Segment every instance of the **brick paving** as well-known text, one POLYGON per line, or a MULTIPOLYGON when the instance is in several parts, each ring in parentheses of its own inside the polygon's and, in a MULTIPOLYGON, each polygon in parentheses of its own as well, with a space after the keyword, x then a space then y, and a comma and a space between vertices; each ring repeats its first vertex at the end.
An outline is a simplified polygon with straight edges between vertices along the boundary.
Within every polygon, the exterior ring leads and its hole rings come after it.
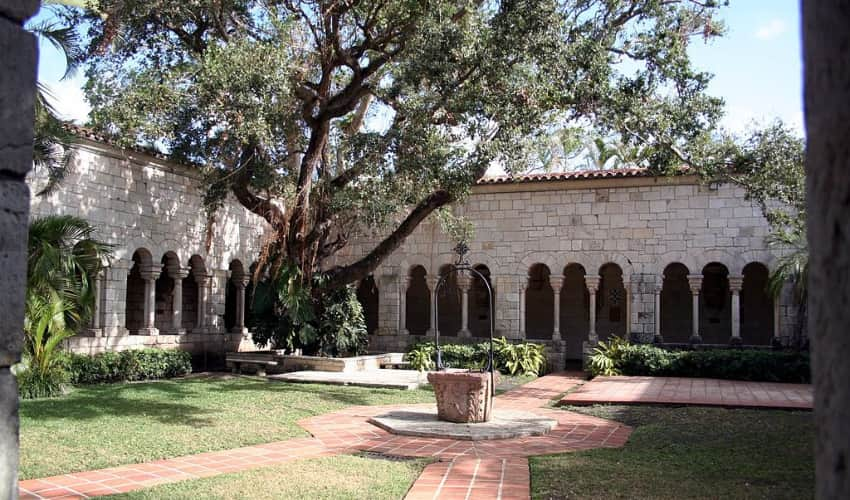
POLYGON ((611 421, 542 406, 583 381, 581 374, 559 373, 540 378, 497 397, 498 408, 529 411, 558 420, 558 425, 549 435, 492 441, 466 441, 393 435, 367 422, 368 418, 395 409, 423 407, 427 405, 358 406, 302 420, 298 423, 314 436, 153 462, 23 481, 19 482, 21 499, 62 498, 85 498, 135 490, 165 483, 194 479, 278 464, 293 460, 361 451, 396 456, 434 458, 436 462, 426 467, 409 492, 408 498, 450 499, 457 498, 472 499, 477 498, 528 499, 530 492, 527 456, 582 450, 603 447, 621 447, 626 441, 631 431, 629 427, 611 421))
POLYGON ((676 404, 763 408, 794 409, 813 409, 813 394, 812 385, 762 382, 754 382, 692 378, 660 377, 618 377, 598 377, 578 388, 561 399, 559 404, 624 403, 629 404, 676 404))

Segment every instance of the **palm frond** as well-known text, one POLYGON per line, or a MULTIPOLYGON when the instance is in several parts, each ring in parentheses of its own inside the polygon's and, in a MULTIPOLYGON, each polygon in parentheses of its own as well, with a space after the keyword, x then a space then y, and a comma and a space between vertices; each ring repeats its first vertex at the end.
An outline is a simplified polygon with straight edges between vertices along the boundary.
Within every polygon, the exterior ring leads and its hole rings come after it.
POLYGON ((28 30, 40 38, 46 40, 62 53, 65 59, 66 69, 62 79, 70 77, 77 71, 84 61, 85 57, 85 52, 82 47, 82 41, 79 34, 75 28, 67 26, 63 26, 51 20, 45 20, 39 23, 28 26, 28 30))

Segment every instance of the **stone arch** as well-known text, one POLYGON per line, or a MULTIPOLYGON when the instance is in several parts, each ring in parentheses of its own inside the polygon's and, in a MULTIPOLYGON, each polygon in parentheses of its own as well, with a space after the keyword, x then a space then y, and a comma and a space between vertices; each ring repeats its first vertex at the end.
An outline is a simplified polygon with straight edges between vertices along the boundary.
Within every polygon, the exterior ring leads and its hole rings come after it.
POLYGON ((776 259, 776 255, 766 248, 762 249, 753 249, 742 252, 739 256, 737 263, 741 266, 735 270, 730 269, 731 272, 738 276, 743 276, 744 269, 750 264, 757 263, 763 266, 769 272, 773 267, 776 259))
POLYGON ((132 334, 139 334, 145 326, 145 314, 146 286, 145 281, 142 276, 142 272, 149 272, 153 270, 153 259, 150 251, 147 248, 141 247, 135 250, 131 257, 131 267, 128 273, 126 285, 125 314, 125 328, 132 334))
POLYGON ((712 249, 702 251, 694 249, 691 251, 674 251, 665 253, 655 259, 653 266, 653 272, 658 276, 662 276, 666 266, 672 262, 677 262, 683 264, 693 273, 697 273, 708 263, 715 262, 723 265, 730 271, 744 267, 738 265, 741 259, 724 250, 712 249))
POLYGON ((621 278, 623 282, 631 282, 631 278, 634 271, 633 266, 629 259, 625 255, 615 252, 598 252, 600 253, 586 254, 582 255, 587 259, 582 262, 578 262, 588 269, 600 271, 605 266, 611 264, 616 265, 620 272, 621 278))
POLYGON ((662 286, 660 298, 660 333, 665 342, 676 343, 689 343, 691 335, 693 308, 692 303, 692 295, 689 284, 688 277, 690 271, 688 267, 680 262, 672 262, 666 266, 662 274, 662 286))
POLYGON ((729 342, 731 337, 731 295, 729 291, 729 268, 722 263, 714 261, 706 264, 702 269, 702 285, 699 297, 699 333, 704 343, 713 344, 725 344, 729 342))
POLYGON ((437 326, 440 336, 457 336, 461 328, 461 293, 458 284, 458 274, 452 271, 452 264, 446 263, 439 268, 439 277, 444 277, 442 284, 437 291, 437 326))
POLYGON ((540 264, 545 265, 548 270, 557 269, 561 269, 563 259, 553 252, 530 252, 523 257, 519 262, 518 267, 519 267, 516 274, 520 276, 528 276, 533 266, 540 264))
POLYGON ((770 345, 774 331, 774 302, 767 289, 769 277, 768 267, 760 262, 751 262, 742 268, 743 284, 740 294, 741 336, 743 344, 760 345, 770 345))
POLYGON ((379 290, 374 275, 370 275, 360 281, 356 291, 357 297, 362 307, 365 322, 368 334, 373 335, 377 334, 379 317, 379 290))
POLYGON ((236 325, 237 321, 238 305, 238 295, 237 283, 246 277, 247 273, 242 263, 239 259, 233 259, 228 266, 229 271, 228 278, 225 290, 225 303, 224 324, 226 331, 232 331, 236 325))
POLYGON ((544 263, 535 263, 528 268, 528 273, 525 304, 525 325, 526 337, 532 339, 551 339, 554 331, 554 294, 550 282, 550 268, 544 263))
POLYGON ((206 263, 200 255, 194 254, 189 259, 189 273, 183 280, 182 293, 183 291, 183 313, 182 322, 183 328, 189 331, 196 331, 202 329, 203 323, 204 307, 202 294, 207 275, 206 263))
MULTIPOLYGON (((470 285, 468 301, 468 327, 473 337, 489 337, 491 318, 492 313, 495 307, 491 308, 486 283, 479 277, 470 272, 470 285)), ((473 268, 484 276, 484 280, 489 283, 493 294, 492 299, 494 307, 497 293, 493 287, 491 275, 489 266, 480 263, 473 266, 473 268)))
POLYGON ((606 340, 613 336, 626 337, 627 314, 628 308, 626 302, 628 297, 624 284, 624 272, 620 265, 614 262, 606 262, 599 267, 600 282, 596 295, 596 331, 600 340, 606 340))
POLYGON ((180 270, 180 260, 176 252, 172 251, 166 251, 161 259, 160 269, 160 273, 155 282, 155 321, 154 325, 162 332, 175 333, 174 326, 175 303, 174 294, 176 289, 175 284, 175 277, 180 270))
POLYGON ((420 264, 416 264, 409 268, 406 280, 408 284, 407 289, 403 292, 406 294, 405 299, 406 309, 404 312, 406 320, 405 322, 407 330, 413 335, 425 335, 430 328, 431 295, 427 281, 427 272, 426 267, 420 264))
POLYGON ((589 329, 589 294, 585 282, 586 270, 580 263, 572 262, 563 267, 563 284, 560 296, 560 327, 561 337, 566 343, 566 354, 568 359, 581 359, 583 342, 588 339, 589 329))

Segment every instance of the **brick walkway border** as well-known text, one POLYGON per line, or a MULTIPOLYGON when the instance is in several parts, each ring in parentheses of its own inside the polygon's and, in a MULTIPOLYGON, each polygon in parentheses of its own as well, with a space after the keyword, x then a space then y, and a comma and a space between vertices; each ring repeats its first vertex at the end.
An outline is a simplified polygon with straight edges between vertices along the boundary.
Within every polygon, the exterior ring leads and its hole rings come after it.
POLYGON ((791 409, 813 409, 813 392, 812 385, 764 382, 755 382, 694 378, 660 377, 639 377, 617 376, 615 377, 597 377, 565 396, 559 403, 577 405, 603 403, 646 404, 675 404, 737 407, 791 409))
POLYGON ((428 405, 359 406, 305 419, 299 422, 313 437, 200 454, 153 462, 57 476, 20 482, 21 499, 64 498, 85 498, 140 489, 166 483, 230 473, 302 459, 363 451, 395 456, 429 457, 438 461, 426 467, 407 495, 411 499, 428 498, 433 499, 472 498, 528 499, 530 492, 527 456, 609 447, 622 447, 632 430, 619 423, 566 411, 542 407, 584 380, 581 374, 559 373, 542 377, 497 397, 498 408, 530 411, 558 420, 558 425, 549 435, 493 441, 466 441, 393 435, 367 422, 368 418, 393 409, 414 408, 428 405))

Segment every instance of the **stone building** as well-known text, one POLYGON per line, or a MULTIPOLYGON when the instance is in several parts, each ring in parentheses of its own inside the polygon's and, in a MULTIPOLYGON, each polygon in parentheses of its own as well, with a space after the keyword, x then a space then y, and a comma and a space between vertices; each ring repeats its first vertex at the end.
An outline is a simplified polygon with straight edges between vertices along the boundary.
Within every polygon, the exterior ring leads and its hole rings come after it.
MULTIPOLYGON (((524 338, 546 343, 551 365, 562 366, 567 359, 580 359, 588 343, 618 335, 649 342, 768 346, 775 342, 788 342, 794 329, 794 306, 787 297, 775 302, 764 290, 775 256, 764 242, 769 228, 758 207, 745 199, 743 190, 733 185, 700 183, 695 176, 654 177, 641 168, 616 170, 486 178, 458 209, 476 228, 469 261, 487 278, 495 293, 495 335, 516 339, 524 338)), ((32 198, 33 215, 64 213, 85 217, 98 228, 98 237, 115 245, 115 258, 99 281, 100 301, 90 330, 68 341, 71 350, 88 352, 144 346, 178 347, 218 359, 223 351, 253 348, 246 321, 251 284, 249 271, 262 243, 264 222, 234 202, 221 209, 210 228, 202 207, 199 175, 190 169, 140 151, 119 150, 84 130, 73 161, 72 173, 54 194, 32 198)), ((357 290, 367 316, 372 351, 398 350, 439 330, 441 336, 464 340, 487 336, 490 317, 485 285, 478 279, 450 278, 435 298, 433 291, 438 278, 454 260, 453 244, 429 218, 371 276, 360 283, 357 290), (431 304, 439 306, 439 319, 433 317, 431 304)), ((363 236, 337 257, 344 262, 365 252, 376 236, 363 236)), ((42 180, 34 176, 30 181, 36 190, 42 180)))

